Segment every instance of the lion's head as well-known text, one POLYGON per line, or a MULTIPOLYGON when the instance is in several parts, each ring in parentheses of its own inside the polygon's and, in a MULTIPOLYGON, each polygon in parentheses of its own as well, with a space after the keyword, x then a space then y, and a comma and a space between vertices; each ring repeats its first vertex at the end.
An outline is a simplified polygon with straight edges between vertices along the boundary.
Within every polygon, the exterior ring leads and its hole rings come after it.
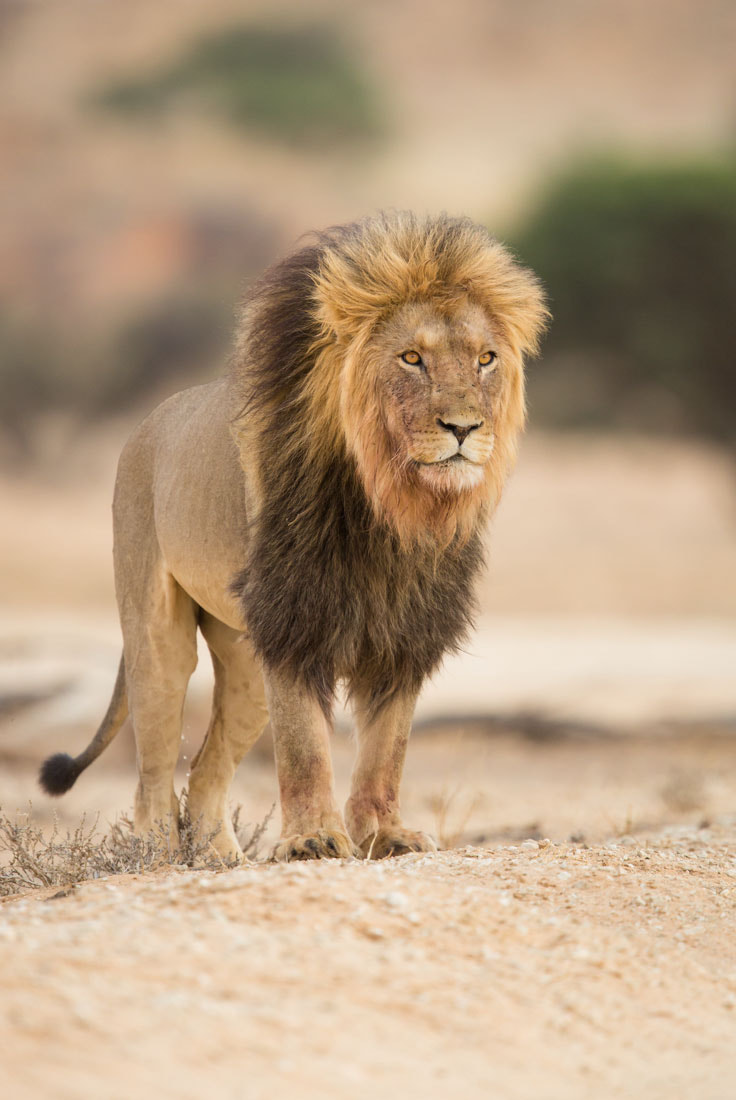
POLYGON ((469 221, 445 216, 423 219, 400 213, 382 215, 323 233, 316 242, 272 269, 259 286, 247 310, 241 347, 246 360, 247 394, 263 445, 283 447, 293 457, 305 449, 316 472, 340 454, 351 457, 375 515, 390 524, 404 542, 434 538, 446 544, 456 532, 464 538, 476 525, 485 508, 496 504, 515 455, 517 436, 525 421, 523 355, 535 351, 547 315, 540 285, 485 229, 469 221), (281 438, 273 437, 278 421, 281 438))

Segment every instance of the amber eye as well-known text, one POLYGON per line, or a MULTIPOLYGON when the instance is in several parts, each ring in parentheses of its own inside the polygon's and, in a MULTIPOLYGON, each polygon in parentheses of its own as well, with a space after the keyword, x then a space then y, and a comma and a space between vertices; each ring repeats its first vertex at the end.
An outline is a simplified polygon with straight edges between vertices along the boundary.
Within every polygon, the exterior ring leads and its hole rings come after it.
POLYGON ((487 366, 495 362, 497 357, 495 352, 488 351, 480 354, 478 361, 481 366, 487 366))
POLYGON ((408 350, 400 355, 401 360, 411 366, 417 366, 422 364, 421 356, 415 350, 408 350))

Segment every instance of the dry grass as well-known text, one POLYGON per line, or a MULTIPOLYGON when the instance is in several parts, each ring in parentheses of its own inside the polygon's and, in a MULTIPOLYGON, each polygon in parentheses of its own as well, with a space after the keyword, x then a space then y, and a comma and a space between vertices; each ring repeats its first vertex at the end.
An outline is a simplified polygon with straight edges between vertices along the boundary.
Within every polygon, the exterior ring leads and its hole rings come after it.
POLYGON ((449 849, 458 846, 464 835, 469 821, 483 805, 485 800, 480 790, 471 795, 460 787, 450 790, 443 786, 442 790, 431 795, 429 800, 431 808, 435 816, 435 827, 434 831, 441 849, 449 849))
MULTIPOLYGON (((58 887, 67 888, 86 880, 129 873, 144 873, 170 866, 223 870, 234 865, 222 859, 211 843, 219 830, 204 832, 189 814, 186 798, 184 793, 180 801, 178 826, 179 842, 177 847, 171 846, 171 821, 161 821, 145 836, 135 835, 131 818, 124 814, 114 822, 107 835, 98 829, 99 817, 90 822, 84 815, 75 829, 62 831, 56 820, 49 835, 42 826, 32 820, 32 808, 11 818, 0 809, 0 896, 8 896, 40 888, 58 887)), ((260 842, 274 811, 274 805, 261 823, 240 827, 239 822, 241 809, 238 805, 233 814, 233 825, 247 859, 258 859, 260 842)))

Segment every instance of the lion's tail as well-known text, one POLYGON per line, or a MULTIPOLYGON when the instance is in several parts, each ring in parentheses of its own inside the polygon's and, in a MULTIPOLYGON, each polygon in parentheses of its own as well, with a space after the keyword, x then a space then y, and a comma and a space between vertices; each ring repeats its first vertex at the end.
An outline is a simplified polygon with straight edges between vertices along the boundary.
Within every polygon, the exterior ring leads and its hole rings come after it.
POLYGON ((60 796, 72 787, 81 772, 99 756, 115 737, 128 714, 124 658, 121 657, 115 685, 108 709, 94 737, 86 749, 76 757, 63 753, 54 754, 44 761, 39 774, 39 784, 49 795, 60 796))

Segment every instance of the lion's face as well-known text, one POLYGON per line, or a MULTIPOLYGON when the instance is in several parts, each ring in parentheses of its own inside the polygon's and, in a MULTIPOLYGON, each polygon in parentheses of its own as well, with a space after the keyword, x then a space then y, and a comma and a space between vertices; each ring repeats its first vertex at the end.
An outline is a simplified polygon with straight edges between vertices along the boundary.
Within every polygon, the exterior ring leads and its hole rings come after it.
MULTIPOLYGON (((345 356, 340 389, 342 430, 368 495, 378 513, 387 517, 402 538, 411 539, 431 535, 443 541, 458 529, 469 533, 485 505, 496 502, 513 457, 517 436, 524 419, 523 379, 520 358, 483 308, 463 294, 447 299, 407 303, 394 312, 364 339, 352 343, 345 356)), ((328 408, 327 394, 315 407, 328 408)))
MULTIPOLYGON (((445 545, 456 535, 467 538, 498 501, 515 456, 517 439, 525 419, 523 364, 525 354, 535 351, 547 315, 539 282, 482 228, 462 219, 422 219, 400 214, 381 216, 335 232, 335 238, 312 256, 311 287, 313 334, 305 358, 291 355, 288 340, 299 333, 299 311, 267 285, 266 301, 272 295, 280 326, 261 325, 267 335, 261 357, 269 361, 271 332, 280 331, 278 347, 301 374, 300 395, 309 429, 307 447, 315 468, 327 469, 338 454, 348 454, 376 516, 390 525, 404 543, 429 540, 445 545)), ((285 400, 280 357, 275 357, 273 383, 263 371, 261 384, 276 407, 285 400)))
POLYGON ((440 311, 428 303, 408 305, 398 312, 375 339, 374 350, 380 357, 381 403, 395 459, 432 492, 444 496, 461 493, 482 484, 494 447, 496 422, 504 383, 501 340, 482 308, 466 299, 440 311))

